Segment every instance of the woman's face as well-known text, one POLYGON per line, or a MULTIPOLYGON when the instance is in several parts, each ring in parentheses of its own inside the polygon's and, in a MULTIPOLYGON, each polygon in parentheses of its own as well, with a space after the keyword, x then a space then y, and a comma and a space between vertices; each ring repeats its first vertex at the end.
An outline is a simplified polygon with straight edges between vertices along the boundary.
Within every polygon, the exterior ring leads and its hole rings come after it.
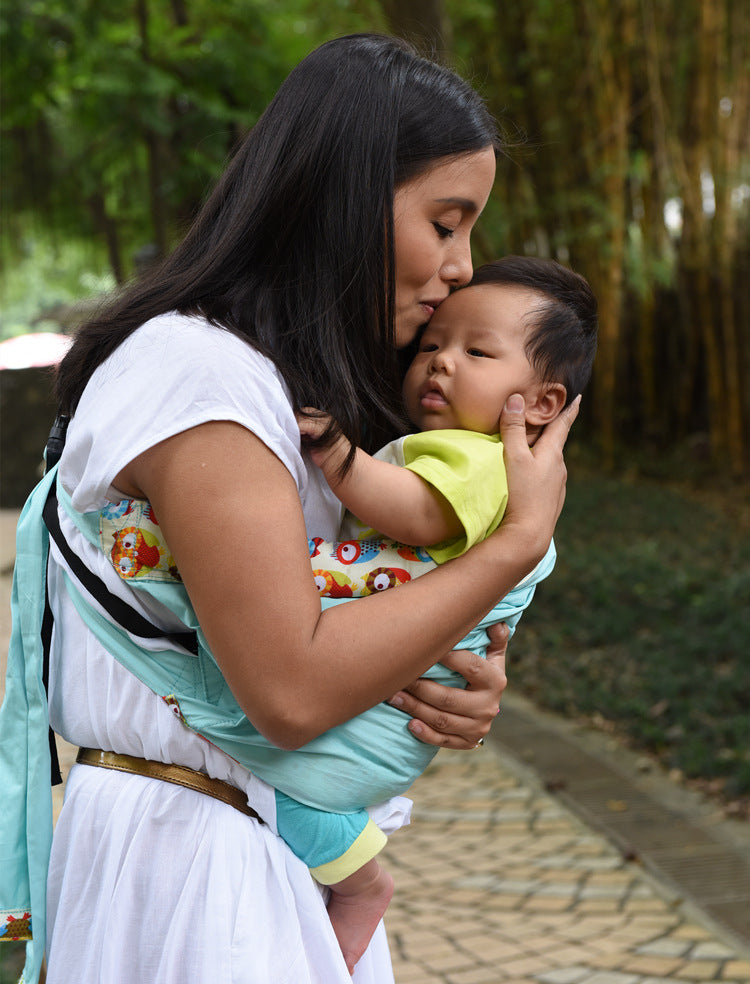
POLYGON ((403 347, 413 339, 421 326, 429 321, 435 309, 452 290, 468 282, 472 275, 470 240, 471 231, 488 198, 495 176, 495 155, 491 146, 473 153, 446 158, 415 178, 398 187, 394 197, 395 283, 395 333, 397 347, 403 347))

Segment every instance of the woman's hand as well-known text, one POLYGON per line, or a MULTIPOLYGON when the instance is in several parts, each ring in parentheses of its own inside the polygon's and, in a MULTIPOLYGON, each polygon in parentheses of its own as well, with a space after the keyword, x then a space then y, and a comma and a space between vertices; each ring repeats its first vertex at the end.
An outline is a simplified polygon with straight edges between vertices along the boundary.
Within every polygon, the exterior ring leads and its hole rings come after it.
POLYGON ((520 531, 539 561, 549 546, 564 501, 567 474, 563 457, 563 450, 570 428, 578 413, 580 402, 580 395, 552 421, 545 428, 531 448, 528 443, 523 397, 517 393, 509 397, 502 414, 500 423, 508 478, 509 500, 501 528, 506 533, 513 529, 520 531))
POLYGON ((460 650, 452 651, 439 660, 443 665, 461 674, 468 682, 465 690, 448 687, 422 677, 395 696, 388 702, 414 717, 408 726, 412 733, 426 743, 454 749, 473 749, 486 734, 499 711, 499 701, 507 683, 505 672, 507 646, 510 634, 507 625, 500 623, 489 628, 490 643, 485 660, 470 651, 460 650))

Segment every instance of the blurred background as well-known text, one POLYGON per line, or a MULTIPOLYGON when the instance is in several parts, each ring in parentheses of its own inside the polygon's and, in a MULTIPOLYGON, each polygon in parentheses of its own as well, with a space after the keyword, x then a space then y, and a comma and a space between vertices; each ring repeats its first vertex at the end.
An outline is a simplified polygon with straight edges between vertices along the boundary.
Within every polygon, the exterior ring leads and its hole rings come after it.
MULTIPOLYGON (((747 818, 750 784, 750 522, 747 492, 750 450, 750 4, 730 0, 249 0, 3 0, 0 17, 2 51, 1 338, 69 335, 98 302, 173 245, 244 131, 252 126, 291 67, 320 42, 337 35, 368 30, 402 34, 473 82, 500 120, 509 147, 473 243, 476 263, 507 253, 551 256, 585 274, 600 299, 600 345, 593 382, 569 448, 569 499, 558 531, 558 570, 539 593, 512 646, 511 684, 544 706, 589 722, 643 751, 643 768, 662 768, 719 800, 730 815, 747 818)), ((33 484, 53 410, 49 392, 52 355, 39 343, 33 354, 8 354, 0 372, 2 473, 0 507, 16 510, 33 484)))

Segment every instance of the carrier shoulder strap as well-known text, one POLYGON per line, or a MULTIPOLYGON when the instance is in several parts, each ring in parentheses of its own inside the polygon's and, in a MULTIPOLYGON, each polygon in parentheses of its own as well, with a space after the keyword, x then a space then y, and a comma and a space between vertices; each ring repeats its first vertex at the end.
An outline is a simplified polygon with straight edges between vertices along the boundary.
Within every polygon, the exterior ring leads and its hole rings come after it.
MULTIPOLYGON (((45 588, 44 607, 41 631, 42 651, 43 655, 42 678, 45 694, 48 694, 49 686, 49 671, 53 615, 49 601, 48 580, 47 572, 49 561, 47 557, 45 576, 45 588)), ((63 781, 60 769, 59 760, 54 732, 50 725, 48 734, 50 754, 50 762, 51 772, 50 781, 52 786, 60 785, 63 781)))
POLYGON ((156 626, 121 598, 111 592, 104 581, 88 568, 71 548, 63 534, 59 523, 57 503, 56 482, 52 482, 43 510, 43 520, 51 536, 73 574, 90 595, 96 600, 113 621, 132 635, 146 639, 164 639, 183 648, 196 655, 198 654, 198 642, 197 633, 193 630, 170 632, 156 626))

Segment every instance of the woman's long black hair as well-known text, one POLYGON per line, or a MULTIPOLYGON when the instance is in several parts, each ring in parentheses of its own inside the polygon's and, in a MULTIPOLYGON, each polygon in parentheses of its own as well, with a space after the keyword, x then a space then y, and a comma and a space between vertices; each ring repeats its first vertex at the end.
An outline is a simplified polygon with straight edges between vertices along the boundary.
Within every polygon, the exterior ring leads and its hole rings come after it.
POLYGON ((497 128, 478 94, 452 72, 418 56, 410 46, 397 39, 374 35, 355 35, 327 42, 307 56, 290 74, 252 131, 248 134, 182 242, 157 270, 133 285, 81 331, 58 371, 57 392, 61 411, 72 416, 91 373, 137 328, 153 317, 172 310, 203 316, 216 326, 240 336, 274 361, 285 379, 295 410, 309 404, 330 413, 353 444, 373 448, 400 428, 398 367, 394 342, 393 196, 396 188, 443 157, 498 146, 497 128))

